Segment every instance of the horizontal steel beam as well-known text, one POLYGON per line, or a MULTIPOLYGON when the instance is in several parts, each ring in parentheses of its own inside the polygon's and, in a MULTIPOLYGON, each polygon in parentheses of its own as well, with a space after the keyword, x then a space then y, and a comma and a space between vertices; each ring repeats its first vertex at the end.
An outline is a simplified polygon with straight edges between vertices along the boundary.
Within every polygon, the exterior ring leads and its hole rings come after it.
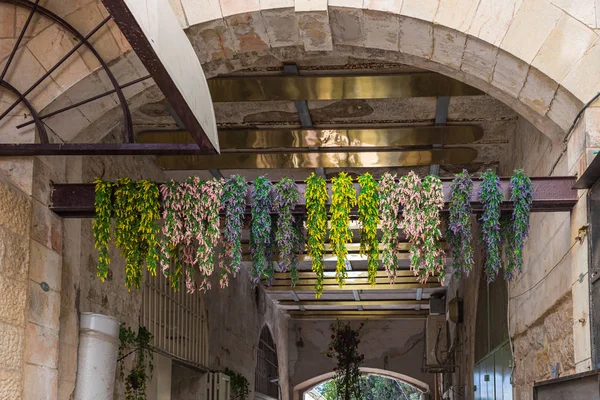
POLYGON ((426 72, 426 73, 351 76, 347 75, 325 76, 289 76, 282 75, 268 76, 221 77, 207 80, 213 101, 218 102, 301 100, 379 99, 384 98, 430 97, 449 96, 483 95, 481 91, 456 80, 439 74, 426 72))
MULTIPOLYGON (((427 146, 437 144, 465 144, 475 142, 483 137, 483 130, 480 126, 472 125, 450 125, 446 126, 412 126, 388 128, 353 128, 345 129, 341 128, 321 129, 267 129, 219 130, 219 141, 221 150, 232 149, 303 148, 326 148, 349 147, 384 147, 427 146)), ((194 142, 192 136, 185 130, 174 131, 170 130, 154 130, 137 133, 137 142, 144 143, 186 144, 194 142)))
POLYGON ((471 148, 459 148, 416 150, 392 149, 388 147, 347 147, 331 150, 316 151, 309 149, 281 149, 276 152, 272 152, 241 150, 234 154, 223 152, 218 156, 159 156, 156 161, 159 166, 166 170, 207 170, 212 168, 221 169, 241 169, 322 168, 384 167, 408 167, 425 166, 433 164, 454 165, 471 163, 477 156, 476 150, 471 148))
POLYGON ((428 310, 380 310, 346 311, 326 310, 298 311, 292 310, 287 312, 292 319, 352 319, 356 318, 367 319, 410 319, 417 318, 422 319, 426 318, 428 314, 428 310))
POLYGON ((300 306, 316 307, 321 306, 333 306, 346 307, 362 305, 363 306, 392 306, 415 305, 426 305, 430 302, 427 300, 408 300, 404 299, 394 300, 362 300, 358 301, 354 300, 322 300, 304 300, 300 301, 290 300, 282 300, 278 302, 278 305, 287 307, 300 306))
POLYGON ((341 316, 334 312, 329 314, 308 315, 296 314, 290 316, 290 319, 297 320, 325 320, 329 321, 334 320, 381 320, 393 320, 416 319, 426 319, 427 315, 425 314, 417 314, 395 315, 375 315, 365 312, 362 314, 351 315, 347 315, 341 316))
MULTIPOLYGON (((412 278, 412 282, 406 282, 392 284, 388 281, 384 283, 379 283, 375 285, 363 284, 345 285, 341 287, 337 284, 329 284, 323 285, 323 291, 345 291, 362 290, 366 291, 393 290, 399 290, 423 288, 437 288, 441 287, 441 283, 423 283, 423 284, 416 282, 416 278, 412 278)), ((297 293, 304 292, 314 293, 314 284, 301 285, 297 284, 295 287, 285 286, 266 286, 265 291, 293 291, 297 293)))
MULTIPOLYGON (((532 180, 534 188, 534 199, 532 207, 532 212, 561 212, 570 211, 578 201, 577 190, 572 188, 576 178, 572 177, 533 177, 532 180)), ((95 188, 94 184, 53 184, 50 209, 62 217, 93 217, 94 211, 95 188)), ((510 198, 509 178, 501 178, 501 185, 505 200, 501 205, 502 210, 512 210, 512 203, 506 199, 510 198)), ((478 197, 481 180, 474 180, 474 188, 471 199, 474 212, 479 212, 483 209, 478 197)), ((444 210, 447 211, 451 193, 451 179, 442 179, 445 202, 444 210)), ((296 213, 305 213, 304 200, 305 184, 300 182, 298 186, 301 194, 299 203, 295 210, 296 213)), ((246 202, 250 205, 250 198, 249 194, 246 202)), ((331 194, 331 185, 328 183, 328 189, 331 194)), ((249 205, 245 211, 250 212, 249 205)), ((355 185, 357 192, 359 188, 355 185)))

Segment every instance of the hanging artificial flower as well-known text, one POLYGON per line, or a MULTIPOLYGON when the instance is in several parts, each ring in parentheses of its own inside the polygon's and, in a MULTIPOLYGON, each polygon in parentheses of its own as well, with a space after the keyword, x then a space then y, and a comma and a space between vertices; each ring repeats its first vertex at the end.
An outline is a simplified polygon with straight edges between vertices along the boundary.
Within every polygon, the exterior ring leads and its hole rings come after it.
POLYGON ((220 284, 221 288, 227 287, 229 282, 229 275, 238 273, 241 266, 242 257, 241 240, 241 233, 246 202, 247 184, 245 178, 239 175, 232 175, 229 180, 225 183, 223 191, 223 205, 225 209, 225 228, 223 236, 224 246, 224 254, 220 261, 221 271, 220 284))
POLYGON ((443 277, 444 254, 439 242, 441 236, 440 223, 440 211, 444 204, 442 186, 441 182, 437 176, 429 175, 423 181, 412 171, 407 175, 402 177, 400 181, 400 200, 403 207, 403 220, 401 226, 408 236, 410 243, 410 251, 411 267, 421 282, 426 282, 429 276, 438 274, 443 277))
POLYGON ((117 182, 114 194, 115 199, 114 204, 115 230, 115 244, 120 250, 122 255, 125 260, 126 285, 128 289, 135 288, 139 288, 142 277, 142 264, 147 254, 143 254, 145 250, 138 231, 141 217, 138 212, 136 184, 128 178, 120 178, 117 182))
POLYGON ((401 228, 400 197, 400 188, 396 180, 396 176, 386 172, 380 179, 380 213, 382 229, 382 252, 381 257, 383 265, 391 282, 394 283, 397 277, 397 268, 399 263, 400 251, 400 232, 401 228))
POLYGON ((361 227, 360 253, 368 256, 368 278, 371 285, 376 284, 377 273, 379 265, 379 241, 377 235, 377 228, 380 221, 379 210, 379 191, 377 182, 368 172, 358 178, 361 189, 358 199, 358 206, 359 220, 361 227))
POLYGON ((533 200, 533 185, 529 177, 525 175, 522 169, 514 170, 514 174, 510 181, 511 197, 514 206, 511 223, 512 229, 509 238, 507 257, 508 263, 505 272, 506 279, 512 280, 522 272, 523 263, 523 254, 524 242, 527 238, 529 233, 529 224, 531 208, 533 200))
POLYGON ((501 243, 500 220, 500 207, 503 197, 499 178, 493 170, 488 170, 482 174, 482 180, 480 190, 480 200, 483 206, 483 212, 481 218, 481 225, 482 237, 486 250, 486 258, 484 268, 488 277, 488 282, 494 281, 501 267, 501 259, 500 255, 501 243))
POLYGON ((160 189, 163 200, 163 214, 162 241, 159 264, 164 275, 170 279, 172 288, 179 290, 181 276, 183 267, 181 261, 179 251, 185 237, 185 229, 183 217, 183 195, 186 189, 180 189, 180 184, 174 180, 161 185, 160 189))
POLYGON ((93 221, 94 245, 98 252, 97 274, 103 283, 108 274, 110 262, 109 245, 111 234, 112 202, 112 183, 97 178, 95 181, 95 215, 93 221))
POLYGON ((271 239, 272 234, 271 229, 271 202, 270 191, 273 184, 264 176, 259 176, 254 183, 252 191, 252 218, 250 238, 253 264, 251 273, 252 283, 257 284, 263 279, 269 282, 272 280, 272 268, 269 256, 272 244, 271 239))
POLYGON ((322 295, 323 286, 324 268, 323 261, 325 237, 327 232, 327 214, 326 205, 328 197, 326 181, 313 173, 306 180, 306 190, 305 195, 307 214, 306 226, 307 228, 307 251, 312 260, 312 269, 318 278, 315 284, 315 293, 317 299, 322 295))
POLYGON ((292 286, 295 286, 297 279, 297 267, 298 263, 296 249, 297 240, 296 236, 297 234, 294 222, 293 210, 297 203, 299 198, 299 194, 297 186, 294 181, 289 178, 285 177, 274 185, 274 202, 273 206, 274 210, 280 212, 276 224, 277 229, 275 238, 277 243, 278 250, 280 254, 279 271, 284 272, 290 271, 292 282, 292 286))
POLYGON ((448 221, 447 240, 452 251, 453 257, 452 269, 456 277, 460 276, 461 271, 468 275, 474 264, 473 255, 471 225, 471 195, 473 188, 473 182, 467 171, 463 170, 461 173, 457 174, 451 185, 451 196, 448 221))
POLYGON ((297 283, 298 277, 298 259, 297 255, 304 253, 305 242, 304 216, 300 214, 294 216, 294 238, 295 238, 293 251, 294 257, 292 257, 290 267, 290 275, 293 286, 297 283))
POLYGON ((196 269, 201 273, 201 280, 198 288, 203 291, 210 289, 209 278, 214 269, 215 253, 219 238, 219 212, 223 187, 223 182, 219 180, 202 181, 197 177, 190 177, 185 183, 179 184, 173 181, 162 186, 163 199, 165 204, 163 234, 164 239, 162 247, 161 266, 165 274, 171 279, 171 283, 174 288, 179 288, 179 282, 183 270, 185 270, 185 282, 188 293, 194 292, 196 288, 195 277, 196 269), (170 263, 174 263, 174 271, 169 273, 170 263))
POLYGON ((146 259, 147 264, 147 268, 151 275, 155 277, 159 258, 159 247, 158 236, 159 230, 158 221, 160 218, 160 195, 158 186, 153 182, 146 180, 136 181, 135 201, 139 218, 138 234, 142 252, 141 257, 146 259))
POLYGON ((356 205, 356 191, 353 185, 351 176, 344 172, 340 172, 338 176, 332 179, 332 198, 330 210, 331 214, 331 219, 330 240, 333 250, 337 257, 336 270, 336 279, 341 288, 344 284, 347 274, 346 265, 347 245, 352 239, 352 234, 349 227, 350 217, 350 210, 356 205))

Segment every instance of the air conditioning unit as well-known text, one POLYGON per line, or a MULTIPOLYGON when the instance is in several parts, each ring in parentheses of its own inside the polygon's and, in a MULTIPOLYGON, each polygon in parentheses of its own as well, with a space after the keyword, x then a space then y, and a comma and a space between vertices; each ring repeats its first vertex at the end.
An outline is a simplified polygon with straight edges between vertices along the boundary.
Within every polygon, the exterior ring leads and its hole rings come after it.
POLYGON ((426 323, 426 363, 427 367, 440 367, 447 363, 448 345, 448 337, 446 316, 442 314, 443 315, 428 315, 426 323))
POLYGON ((230 400, 230 390, 230 377, 223 373, 206 373, 203 377, 201 396, 201 400, 230 400))

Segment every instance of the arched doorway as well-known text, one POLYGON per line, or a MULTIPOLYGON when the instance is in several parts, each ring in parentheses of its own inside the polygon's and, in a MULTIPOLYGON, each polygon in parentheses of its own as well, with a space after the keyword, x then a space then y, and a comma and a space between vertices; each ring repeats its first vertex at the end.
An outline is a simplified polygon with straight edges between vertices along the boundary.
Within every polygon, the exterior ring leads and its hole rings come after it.
POLYGON ((255 385, 256 399, 262 399, 267 400, 280 398, 278 361, 277 354, 276 345, 269 327, 266 324, 261 331, 257 353, 257 361, 255 373, 255 385))
MULTIPOLYGON (((422 393, 425 394, 429 393, 430 389, 429 385, 426 383, 406 375, 391 371, 375 368, 370 368, 364 367, 359 369, 365 375, 373 375, 390 379, 391 380, 398 381, 411 386, 415 388, 422 393)), ((323 374, 310 379, 295 386, 293 390, 293 400, 303 400, 305 394, 309 392, 316 387, 334 378, 335 374, 334 372, 328 372, 330 373, 323 374)))

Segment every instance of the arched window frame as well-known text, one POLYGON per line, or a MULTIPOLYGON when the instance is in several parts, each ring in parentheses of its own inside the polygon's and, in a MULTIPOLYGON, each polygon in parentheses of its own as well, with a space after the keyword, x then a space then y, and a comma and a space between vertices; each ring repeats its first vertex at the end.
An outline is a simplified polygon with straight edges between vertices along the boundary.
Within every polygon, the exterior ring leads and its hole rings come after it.
POLYGON ((256 398, 266 400, 275 399, 279 399, 280 390, 279 387, 279 371, 276 344, 271 331, 268 325, 264 325, 261 331, 257 348, 257 359, 255 373, 255 388, 256 398))

